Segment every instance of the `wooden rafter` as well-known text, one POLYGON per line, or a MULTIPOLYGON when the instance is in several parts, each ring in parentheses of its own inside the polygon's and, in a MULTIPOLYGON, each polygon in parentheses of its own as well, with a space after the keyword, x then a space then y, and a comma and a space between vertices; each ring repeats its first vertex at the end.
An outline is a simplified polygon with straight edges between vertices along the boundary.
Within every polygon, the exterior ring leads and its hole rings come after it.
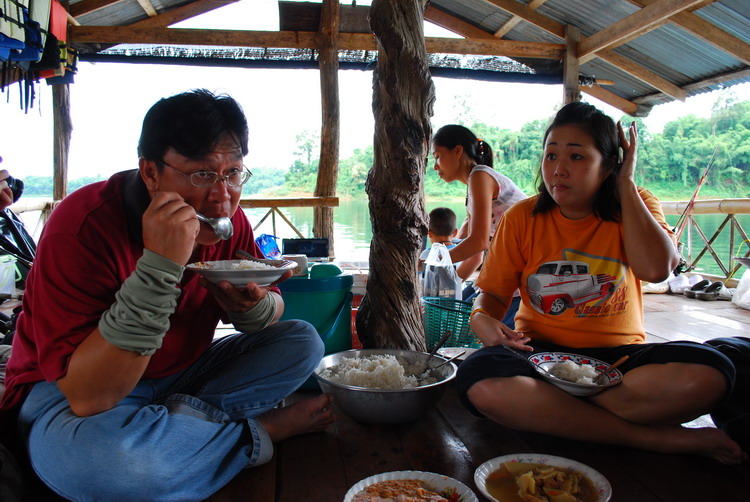
POLYGON ((669 81, 633 62, 633 61, 610 50, 598 51, 597 56, 603 60, 636 78, 660 90, 664 93, 680 101, 684 101, 687 96, 687 91, 669 81))
MULTIPOLYGON (((431 7, 425 11, 425 19, 453 32, 468 38, 485 40, 495 38, 493 35, 471 24, 458 19, 447 13, 438 9, 431 7)), ((596 91, 596 97, 602 101, 626 112, 640 110, 637 104, 628 101, 605 89, 599 87, 596 91)), ((505 6, 513 10, 514 15, 520 15, 525 21, 532 22, 539 19, 539 15, 532 9, 513 1, 509 2, 502 0, 486 0, 500 7, 505 6)), ((565 33, 565 26, 545 17, 549 22, 542 23, 545 30, 552 34, 565 33)), ((581 91, 586 92, 592 89, 581 87, 581 91)))
MULTIPOLYGON (((715 76, 683 86, 683 89, 687 92, 694 90, 700 90, 713 85, 720 85, 724 83, 742 79, 746 79, 750 77, 750 69, 744 69, 739 71, 729 72, 721 75, 715 76)), ((632 99, 635 104, 643 104, 651 107, 653 103, 663 100, 665 94, 661 93, 657 93, 632 99)))
POLYGON ((672 15, 702 2, 704 0, 658 0, 652 4, 639 10, 604 29, 582 40, 579 46, 579 57, 605 49, 616 47, 623 40, 628 39, 633 35, 650 30, 653 25, 663 22, 672 15))
POLYGON ((68 10, 71 16, 76 17, 87 14, 118 3, 123 3, 127 0, 81 0, 81 1, 70 5, 68 10))
POLYGON ((486 2, 494 5, 509 13, 522 19, 554 35, 563 40, 565 39, 565 32, 564 25, 536 12, 535 10, 514 0, 483 0, 486 2))
POLYGON ((165 27, 225 6, 236 2, 239 0, 198 0, 164 12, 157 16, 134 23, 130 26, 145 28, 146 27, 165 27))
MULTIPOLYGON (((674 84, 631 60, 606 49, 599 52, 593 52, 580 49, 587 42, 594 45, 602 44, 603 37, 599 40, 589 37, 582 39, 579 45, 579 54, 581 65, 590 60, 584 55, 589 53, 613 65, 661 92, 684 101, 687 93, 674 84)), ((670 2, 669 6, 675 9, 674 2, 681 2, 693 6, 703 1, 701 0, 655 0, 655 6, 643 16, 633 18, 629 15, 630 21, 620 26, 610 34, 614 40, 623 42, 651 27, 656 23, 667 22, 662 18, 656 19, 656 14, 661 13, 667 6, 666 2, 670 2), (632 27, 628 31, 627 26, 632 27)), ((564 39, 566 26, 540 14, 534 10, 513 0, 484 0, 502 9, 529 22, 551 34, 564 39)), ((604 102, 613 103, 619 103, 624 99, 601 88, 597 92, 599 96, 604 96, 608 93, 612 95, 604 102)), ((580 89, 591 95, 590 89, 580 89)), ((635 104, 626 108, 636 108, 635 104)), ((599 32, 606 34, 606 29, 599 32)), ((611 45, 604 43, 604 47, 611 45)))
MULTIPOLYGON (((501 38, 507 34, 514 27, 523 20, 520 16, 513 15, 508 21, 503 24, 499 29, 495 31, 494 35, 499 38, 501 38)), ((526 6, 530 9, 535 10, 548 1, 549 0, 531 0, 526 6)))
POLYGON ((151 0, 137 0, 139 4, 143 9, 149 17, 156 17, 158 14, 154 7, 150 1, 151 0))
MULTIPOLYGON (((724 51, 740 60, 745 64, 750 65, 750 44, 749 44, 719 28, 711 23, 690 12, 684 11, 671 16, 668 21, 681 28, 698 37, 717 48, 724 51)), ((650 5, 658 0, 628 0, 633 4, 640 7, 645 7, 650 5)), ((706 5, 700 5, 701 8, 706 5)))
POLYGON ((496 38, 490 33, 472 24, 459 19, 448 13, 429 5, 425 12, 425 19, 434 24, 452 32, 470 39, 482 39, 491 40, 496 38))

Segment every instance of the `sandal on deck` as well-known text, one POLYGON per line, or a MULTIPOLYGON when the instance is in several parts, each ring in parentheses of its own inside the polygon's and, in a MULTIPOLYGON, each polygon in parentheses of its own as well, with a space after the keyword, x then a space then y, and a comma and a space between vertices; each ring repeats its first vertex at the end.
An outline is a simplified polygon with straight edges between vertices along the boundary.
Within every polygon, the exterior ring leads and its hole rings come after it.
POLYGON ((710 281, 707 279, 703 279, 689 288, 683 291, 683 295, 689 298, 696 298, 696 293, 700 291, 702 292, 711 285, 710 281))
POLYGON ((711 284, 707 287, 701 291, 695 291, 695 298, 706 301, 714 301, 718 299, 719 293, 723 286, 722 282, 717 281, 711 284))

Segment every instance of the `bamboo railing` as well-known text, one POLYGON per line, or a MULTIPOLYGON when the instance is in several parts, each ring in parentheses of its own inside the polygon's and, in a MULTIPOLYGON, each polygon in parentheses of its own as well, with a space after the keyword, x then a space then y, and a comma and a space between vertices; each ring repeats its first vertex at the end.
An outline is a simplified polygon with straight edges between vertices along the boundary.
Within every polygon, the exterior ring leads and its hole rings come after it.
MULTIPOLYGON (((722 271, 725 279, 731 279, 738 271, 743 266, 734 260, 734 256, 740 244, 747 241, 748 246, 740 253, 739 257, 750 257, 750 239, 746 230, 736 216, 750 214, 750 197, 741 199, 723 199, 699 200, 695 202, 691 214, 687 216, 688 222, 686 234, 682 239, 686 244, 684 254, 690 268, 694 268, 706 255, 710 255, 722 271), (715 232, 709 237, 696 221, 694 215, 721 214, 727 215, 715 232), (721 256, 714 248, 714 243, 722 232, 729 232, 729 255, 721 256), (699 250, 692 247, 692 238, 695 232, 704 244, 699 250)), ((340 200, 336 197, 302 197, 298 198, 268 198, 242 199, 239 204, 243 208, 268 208, 268 212, 253 226, 256 230, 270 215, 274 233, 276 233, 276 216, 280 217, 300 238, 306 238, 281 211, 280 208, 289 207, 338 207, 340 200)), ((44 224, 56 203, 50 200, 22 200, 10 207, 17 214, 30 211, 41 211, 40 224, 44 224)), ((662 201, 662 207, 665 215, 682 215, 689 201, 662 201)))
MULTIPOLYGON (((684 255, 690 269, 694 269, 701 260, 708 252, 722 271, 725 279, 731 279, 738 271, 743 266, 734 259, 739 244, 750 241, 748 234, 736 217, 741 214, 750 214, 750 197, 741 199, 723 199, 701 200, 695 201, 691 214, 687 216, 687 236, 681 240, 687 243, 684 255), (725 214, 726 216, 710 239, 696 221, 693 215, 704 215, 707 214, 725 214), (729 232, 729 255, 724 257, 719 256, 713 245, 722 232, 729 232), (697 233, 704 245, 701 249, 696 251, 692 246, 693 232, 697 233)), ((666 215, 682 215, 689 201, 662 201, 662 209, 666 215)), ((750 245, 748 247, 740 257, 750 257, 750 245)))
POLYGON ((279 198, 264 198, 242 199, 239 206, 246 209, 251 208, 269 208, 269 210, 255 225, 253 230, 255 230, 270 216, 271 218, 273 234, 276 235, 276 217, 277 215, 301 238, 306 238, 285 215, 281 212, 279 208, 286 207, 310 207, 314 208, 327 207, 331 208, 338 207, 339 203, 338 197, 324 196, 319 197, 279 198))

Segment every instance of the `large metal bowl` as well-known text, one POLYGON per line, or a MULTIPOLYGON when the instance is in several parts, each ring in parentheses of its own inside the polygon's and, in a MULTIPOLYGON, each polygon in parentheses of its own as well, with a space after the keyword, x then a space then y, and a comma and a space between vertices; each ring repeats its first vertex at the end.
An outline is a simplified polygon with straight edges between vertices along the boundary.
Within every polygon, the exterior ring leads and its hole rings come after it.
MULTIPOLYGON (((392 349, 363 349, 359 350, 349 350, 325 356, 315 370, 315 375, 322 390, 334 396, 334 404, 347 415, 360 422, 375 425, 388 425, 412 422, 426 414, 441 398, 448 383, 456 376, 457 366, 451 362, 433 370, 432 376, 439 380, 435 383, 413 388, 394 390, 373 389, 340 384, 321 377, 320 373, 327 369, 340 363, 346 358, 365 357, 375 355, 393 355, 410 365, 424 363, 430 355, 424 352, 392 349)), ((447 360, 443 356, 434 355, 429 362, 431 367, 447 360)))

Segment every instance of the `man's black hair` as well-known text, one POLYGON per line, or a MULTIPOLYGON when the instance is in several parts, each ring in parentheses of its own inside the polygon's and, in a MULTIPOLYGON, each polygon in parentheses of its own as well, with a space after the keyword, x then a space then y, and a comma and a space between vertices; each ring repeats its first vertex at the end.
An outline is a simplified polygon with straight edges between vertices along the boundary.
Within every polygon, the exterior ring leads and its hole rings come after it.
POLYGON ((144 118, 141 134, 138 145, 138 154, 140 158, 156 161, 161 161, 167 150, 171 147, 183 156, 190 158, 198 158, 211 152, 222 137, 226 134, 233 136, 244 157, 248 152, 248 127, 246 118, 240 105, 231 97, 225 94, 216 95, 205 89, 197 89, 162 99, 151 107, 144 118))

